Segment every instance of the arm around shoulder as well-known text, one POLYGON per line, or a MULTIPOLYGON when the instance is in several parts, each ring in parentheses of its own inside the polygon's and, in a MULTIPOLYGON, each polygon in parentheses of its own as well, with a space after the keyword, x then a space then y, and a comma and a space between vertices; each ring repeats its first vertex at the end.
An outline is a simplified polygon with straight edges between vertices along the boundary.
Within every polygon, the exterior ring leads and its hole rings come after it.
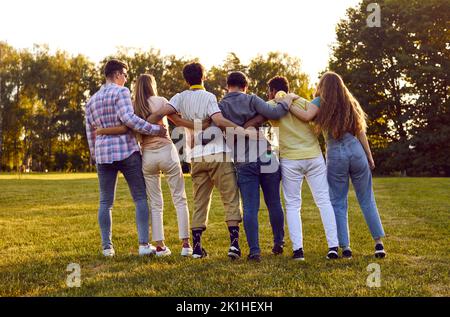
POLYGON ((290 107, 290 112, 297 118, 305 122, 308 122, 313 120, 317 114, 319 110, 319 107, 311 103, 308 103, 306 108, 308 109, 306 111, 297 106, 294 105, 290 107))

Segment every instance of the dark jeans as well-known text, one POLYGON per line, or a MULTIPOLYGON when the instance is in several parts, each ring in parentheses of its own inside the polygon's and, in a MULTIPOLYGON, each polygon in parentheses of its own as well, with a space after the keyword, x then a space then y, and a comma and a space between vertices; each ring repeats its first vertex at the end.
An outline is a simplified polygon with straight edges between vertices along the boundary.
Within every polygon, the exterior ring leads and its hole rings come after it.
POLYGON ((281 173, 278 159, 273 153, 269 162, 265 163, 259 159, 255 162, 247 163, 236 163, 238 183, 243 204, 244 213, 243 217, 244 227, 251 254, 260 254, 258 224, 258 215, 260 204, 260 185, 263 192, 265 202, 269 212, 270 221, 274 238, 274 243, 280 245, 284 245, 284 215, 280 198, 280 189, 281 173), (271 165, 276 168, 265 170, 266 165, 271 165))
POLYGON ((99 180, 100 194, 100 204, 98 212, 98 219, 101 231, 102 245, 103 249, 108 249, 112 247, 112 215, 111 213, 114 201, 119 170, 123 174, 128 184, 131 194, 133 198, 136 210, 136 218, 139 243, 144 244, 149 242, 149 211, 148 207, 145 183, 142 171, 142 162, 140 152, 134 152, 131 156, 124 160, 114 162, 110 164, 97 164, 97 171, 99 180))

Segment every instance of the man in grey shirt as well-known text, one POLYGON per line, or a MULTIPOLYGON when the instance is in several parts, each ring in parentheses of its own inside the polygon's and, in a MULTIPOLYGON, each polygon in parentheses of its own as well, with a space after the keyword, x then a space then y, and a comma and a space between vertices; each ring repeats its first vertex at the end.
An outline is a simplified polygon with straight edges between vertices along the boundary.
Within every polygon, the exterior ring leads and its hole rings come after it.
MULTIPOLYGON (((258 216, 260 197, 260 187, 262 188, 265 202, 267 206, 274 237, 274 246, 272 251, 275 255, 283 253, 284 237, 284 216, 280 196, 280 186, 281 176, 278 158, 270 149, 270 145, 266 139, 260 140, 251 140, 242 136, 235 136, 233 142, 227 139, 227 144, 232 144, 239 187, 243 203, 244 215, 244 227, 250 250, 248 260, 260 262, 261 252, 259 245, 258 216)), ((231 72, 227 79, 228 92, 219 103, 219 107, 224 117, 242 127, 249 120, 258 115, 275 120, 279 119, 289 112, 289 107, 293 100, 299 97, 294 94, 290 94, 282 101, 278 103, 275 107, 267 103, 258 96, 246 93, 248 86, 247 77, 241 72, 231 72)))

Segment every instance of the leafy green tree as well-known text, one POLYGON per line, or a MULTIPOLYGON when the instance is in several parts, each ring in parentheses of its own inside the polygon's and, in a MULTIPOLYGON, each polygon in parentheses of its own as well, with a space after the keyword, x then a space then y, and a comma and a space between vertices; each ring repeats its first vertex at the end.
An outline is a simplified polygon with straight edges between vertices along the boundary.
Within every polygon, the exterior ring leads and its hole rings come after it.
POLYGON ((133 86, 139 75, 146 73, 152 74, 159 83, 163 75, 164 69, 164 57, 162 57, 159 50, 151 49, 148 51, 141 51, 143 50, 124 47, 119 47, 116 53, 103 59, 100 63, 98 70, 98 72, 101 76, 103 83, 104 81, 103 70, 106 62, 112 58, 115 58, 124 61, 128 66, 128 79, 125 85, 131 90, 134 88, 133 86))
POLYGON ((4 42, 0 42, 0 170, 5 166, 12 168, 10 153, 11 155, 14 150, 10 148, 11 144, 10 140, 18 138, 17 130, 18 130, 17 120, 18 114, 18 92, 20 88, 20 75, 21 71, 20 66, 20 55, 15 49, 4 42), (10 133, 14 130, 17 133, 10 133))
POLYGON ((187 63, 194 62, 198 62, 198 59, 192 59, 178 58, 174 55, 170 55, 163 58, 163 65, 164 69, 162 77, 160 81, 158 81, 158 91, 159 95, 163 96, 169 99, 176 94, 189 88, 183 76, 183 68, 187 63))
POLYGON ((279 52, 271 52, 266 55, 268 56, 259 55, 252 59, 248 67, 248 74, 250 78, 250 84, 249 91, 263 98, 267 96, 267 83, 273 76, 285 76, 289 82, 291 91, 303 97, 310 99, 312 98, 313 90, 310 84, 308 75, 301 71, 301 63, 300 59, 279 52))
POLYGON ((348 9, 346 18, 339 23, 336 29, 337 39, 328 68, 339 73, 369 115, 369 138, 375 153, 375 158, 380 169, 387 173, 397 171, 405 173, 418 173, 426 172, 434 174, 444 173, 448 175, 449 140, 447 131, 448 123, 449 38, 448 19, 450 15, 448 0, 412 1, 401 0, 377 1, 381 6, 381 27, 370 27, 367 23, 369 0, 364 0, 357 7, 348 9), (429 160, 431 154, 435 159, 429 160), (437 147, 442 150, 436 152, 437 147))
POLYGON ((226 82, 228 74, 233 71, 241 71, 247 74, 248 70, 247 66, 243 65, 238 57, 236 53, 229 53, 221 66, 212 66, 207 75, 207 79, 205 85, 207 90, 215 94, 218 100, 222 99, 227 92, 226 87, 226 82))
POLYGON ((84 125, 84 105, 87 99, 98 87, 95 65, 83 56, 70 57, 66 52, 59 51, 51 55, 47 46, 43 45, 36 45, 31 51, 27 50, 16 51, 2 43, 1 47, 2 55, 0 68, 1 74, 2 102, 1 106, 2 146, 2 165, 12 169, 24 166, 36 170, 52 170, 56 167, 61 170, 68 170, 72 166, 80 167, 80 160, 87 160, 88 154, 84 125))

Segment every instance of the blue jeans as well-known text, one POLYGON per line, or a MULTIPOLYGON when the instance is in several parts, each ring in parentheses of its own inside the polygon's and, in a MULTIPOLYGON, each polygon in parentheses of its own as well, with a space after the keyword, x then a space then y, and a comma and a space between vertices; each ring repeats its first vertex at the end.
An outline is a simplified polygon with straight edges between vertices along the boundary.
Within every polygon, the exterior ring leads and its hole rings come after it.
POLYGON ((117 161, 110 164, 97 164, 97 171, 99 180, 100 194, 100 204, 98 212, 98 219, 101 231, 102 246, 104 250, 112 247, 112 215, 111 213, 115 197, 118 175, 119 170, 123 174, 127 182, 134 201, 136 212, 136 218, 139 243, 144 244, 148 243, 149 239, 149 212, 147 200, 145 181, 142 171, 142 162, 140 152, 135 152, 129 157, 121 161, 117 161))
POLYGON ((237 181, 240 191, 243 204, 243 219, 245 232, 250 250, 250 254, 260 254, 258 224, 258 215, 260 204, 260 185, 263 192, 265 202, 269 212, 269 216, 275 244, 284 245, 284 215, 281 203, 280 194, 280 188, 281 174, 279 162, 276 156, 273 153, 269 162, 262 162, 259 158, 256 162, 236 164, 237 174, 237 181), (273 168, 265 170, 271 164, 273 168))
POLYGON ((339 140, 335 140, 330 137, 327 141, 327 176, 331 201, 335 213, 338 235, 339 245, 342 247, 349 247, 350 243, 348 223, 348 199, 349 179, 351 179, 361 209, 372 236, 375 239, 383 237, 385 235, 376 204, 372 184, 372 175, 365 152, 361 144, 357 138, 349 133, 347 133, 339 140))

